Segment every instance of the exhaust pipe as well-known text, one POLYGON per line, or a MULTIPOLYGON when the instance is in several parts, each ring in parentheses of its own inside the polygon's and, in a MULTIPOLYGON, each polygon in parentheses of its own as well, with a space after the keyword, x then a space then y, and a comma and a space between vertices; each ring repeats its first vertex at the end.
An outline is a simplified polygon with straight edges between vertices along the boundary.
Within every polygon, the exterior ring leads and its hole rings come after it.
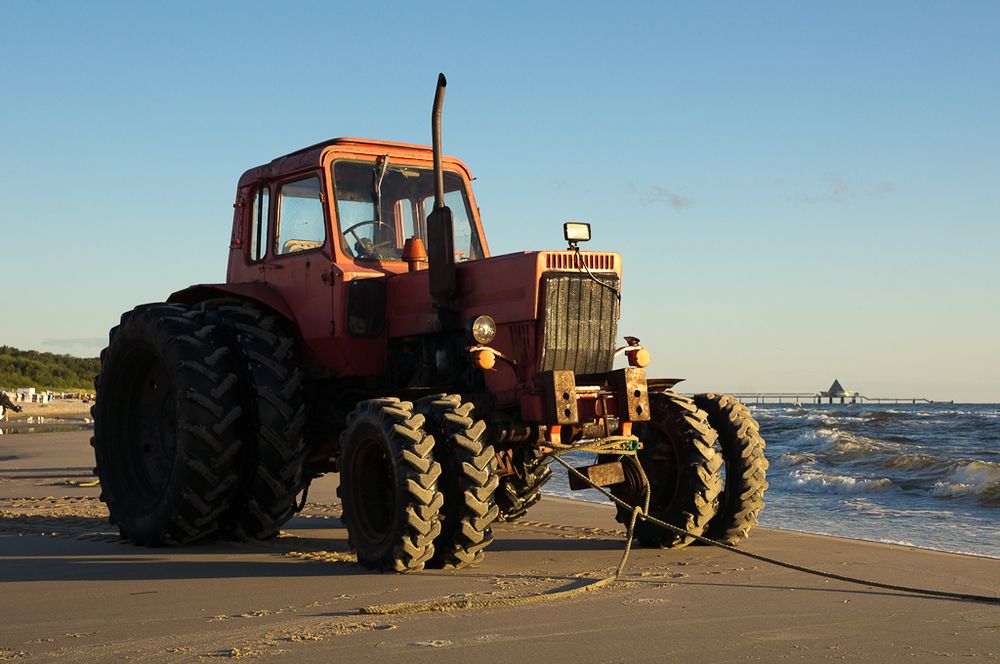
POLYGON ((432 111, 432 141, 435 188, 435 209, 444 207, 444 197, 441 136, 441 119, 445 90, 447 83, 444 73, 439 73, 432 111))
POLYGON ((453 299, 457 288, 457 272, 454 259, 454 232, 452 211, 445 205, 444 196, 441 138, 441 118, 444 95, 447 82, 444 74, 439 74, 432 112, 432 137, 435 192, 434 208, 427 218, 427 232, 428 276, 431 296, 438 309, 438 314, 442 329, 449 329, 457 326, 457 309, 453 299))

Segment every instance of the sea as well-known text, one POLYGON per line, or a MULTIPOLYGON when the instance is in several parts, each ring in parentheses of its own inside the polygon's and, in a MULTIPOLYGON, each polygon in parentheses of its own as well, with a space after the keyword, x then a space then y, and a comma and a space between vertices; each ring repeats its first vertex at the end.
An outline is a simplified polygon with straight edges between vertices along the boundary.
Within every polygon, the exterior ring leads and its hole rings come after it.
MULTIPOLYGON (((769 487, 760 521, 762 526, 871 541, 903 544, 936 550, 1000 558, 1000 404, 925 404, 921 405, 825 404, 749 404, 766 442, 769 487)), ((556 464, 545 492, 565 497, 598 502, 607 500, 597 491, 570 491, 564 470, 556 464)), ((584 466, 593 455, 576 455, 576 461, 584 466)))

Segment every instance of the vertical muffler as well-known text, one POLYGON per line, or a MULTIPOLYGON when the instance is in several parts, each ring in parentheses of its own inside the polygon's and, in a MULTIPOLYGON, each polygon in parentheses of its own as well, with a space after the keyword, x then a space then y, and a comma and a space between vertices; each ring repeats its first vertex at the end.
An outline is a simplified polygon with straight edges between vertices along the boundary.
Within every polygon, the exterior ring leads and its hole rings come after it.
POLYGON ((441 118, 444 95, 447 82, 444 74, 439 74, 432 112, 432 136, 435 197, 434 208, 427 218, 427 244, 429 283, 430 293, 437 309, 443 330, 457 325, 457 308, 454 301, 454 297, 457 287, 457 272, 454 257, 454 232, 452 211, 445 205, 442 160, 441 133, 441 118))

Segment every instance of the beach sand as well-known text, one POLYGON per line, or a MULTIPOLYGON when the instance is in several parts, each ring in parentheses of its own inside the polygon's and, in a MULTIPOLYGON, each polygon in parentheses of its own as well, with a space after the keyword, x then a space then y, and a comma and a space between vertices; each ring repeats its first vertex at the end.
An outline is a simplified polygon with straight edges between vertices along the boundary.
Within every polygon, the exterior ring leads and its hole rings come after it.
MULTIPOLYGON (((259 544, 210 543, 179 549, 139 548, 119 540, 90 481, 93 462, 88 431, 8 435, 0 437, 0 660, 100 662, 127 659, 173 662, 242 658, 280 661, 537 662, 718 662, 859 660, 933 662, 949 657, 1000 658, 1000 606, 847 585, 768 565, 711 547, 693 546, 678 551, 634 549, 622 583, 573 598, 521 606, 382 616, 359 615, 359 608, 374 604, 435 599, 519 598, 573 586, 610 574, 620 559, 624 540, 609 507, 546 497, 523 521, 494 527, 496 540, 480 568, 401 575, 370 573, 353 564, 339 516, 334 477, 315 482, 307 508, 286 526, 284 536, 259 544)), ((743 546, 758 553, 842 574, 949 591, 1000 595, 1000 560, 759 528, 743 546)))
POLYGON ((82 421, 89 418, 92 402, 85 402, 79 399, 57 399, 47 403, 29 403, 22 402, 18 404, 23 410, 19 413, 7 409, 4 414, 8 422, 22 422, 32 419, 45 418, 46 420, 61 419, 72 421, 82 421))

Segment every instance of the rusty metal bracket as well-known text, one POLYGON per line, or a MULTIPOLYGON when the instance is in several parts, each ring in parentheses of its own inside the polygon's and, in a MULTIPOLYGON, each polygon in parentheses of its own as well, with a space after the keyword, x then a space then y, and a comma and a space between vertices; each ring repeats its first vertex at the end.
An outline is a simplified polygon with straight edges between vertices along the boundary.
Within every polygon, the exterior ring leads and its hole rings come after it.
POLYGON ((569 485, 572 490, 580 490, 593 488, 593 486, 610 486, 625 482, 624 468, 620 461, 616 461, 576 468, 576 470, 587 478, 589 482, 572 473, 568 474, 569 485))
POLYGON ((570 370, 554 370, 538 373, 535 377, 536 383, 541 385, 544 395, 546 421, 551 424, 564 425, 579 423, 579 416, 577 402, 577 391, 574 372, 570 370))
POLYGON ((609 374, 609 384, 625 408, 625 412, 619 412, 620 416, 630 421, 648 421, 650 417, 650 410, 645 369, 637 367, 628 367, 614 371, 609 374))

